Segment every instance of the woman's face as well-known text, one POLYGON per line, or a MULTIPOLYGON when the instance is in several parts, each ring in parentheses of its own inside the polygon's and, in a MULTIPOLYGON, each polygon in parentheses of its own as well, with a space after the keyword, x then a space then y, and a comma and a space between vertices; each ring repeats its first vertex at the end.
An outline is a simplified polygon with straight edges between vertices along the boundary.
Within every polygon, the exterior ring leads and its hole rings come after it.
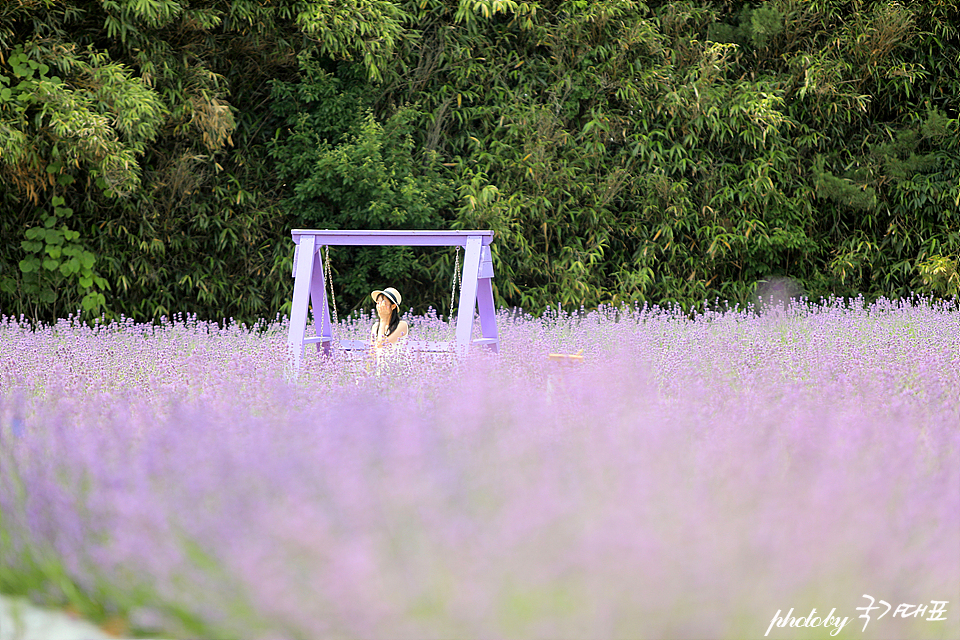
POLYGON ((378 314, 381 318, 390 318, 392 311, 397 306, 391 302, 389 298, 383 294, 380 294, 377 299, 376 306, 378 314))

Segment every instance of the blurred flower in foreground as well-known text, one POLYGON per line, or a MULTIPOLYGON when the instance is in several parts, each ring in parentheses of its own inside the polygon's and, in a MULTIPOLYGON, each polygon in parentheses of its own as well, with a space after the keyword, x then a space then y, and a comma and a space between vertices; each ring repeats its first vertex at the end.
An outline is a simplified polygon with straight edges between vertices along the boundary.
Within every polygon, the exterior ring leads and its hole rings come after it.
MULTIPOLYGON (((219 328, 188 320, 150 328, 127 324, 89 329, 67 323, 34 331, 10 321, 0 326, 0 357, 16 360, 23 401, 15 400, 5 379, 0 401, 0 588, 29 591, 36 600, 78 599, 170 635, 225 638, 673 637, 720 638, 760 637, 778 611, 831 611, 854 618, 863 593, 882 594, 890 602, 960 601, 960 317, 956 305, 882 301, 872 306, 784 304, 776 318, 749 312, 706 312, 694 320, 659 308, 605 309, 590 313, 500 317, 501 354, 477 353, 463 361, 407 354, 392 364, 391 376, 375 376, 348 356, 306 358, 299 385, 284 380, 285 325, 219 328), (583 352, 577 367, 552 362, 546 354, 583 352)), ((943 622, 888 616, 869 625, 873 637, 956 637, 960 618, 949 614, 943 622)), ((412 333, 445 332, 437 318, 409 318, 412 333)), ((774 626, 770 637, 801 637, 800 630, 774 626)), ((370 328, 364 319, 343 325, 343 334, 370 328)))

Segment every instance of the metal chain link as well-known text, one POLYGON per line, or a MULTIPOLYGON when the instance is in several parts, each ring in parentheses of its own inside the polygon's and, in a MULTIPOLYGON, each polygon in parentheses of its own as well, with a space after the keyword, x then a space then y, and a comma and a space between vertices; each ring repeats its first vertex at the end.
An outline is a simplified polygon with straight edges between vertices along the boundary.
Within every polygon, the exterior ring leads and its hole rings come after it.
POLYGON ((461 279, 460 270, 460 246, 456 245, 456 253, 455 266, 452 279, 450 309, 448 317, 448 320, 452 320, 455 294, 458 283, 461 279))
POLYGON ((329 287, 330 299, 333 317, 333 323, 331 327, 331 336, 333 336, 334 328, 339 328, 339 323, 332 279, 332 272, 330 254, 330 246, 326 245, 325 277, 329 287))

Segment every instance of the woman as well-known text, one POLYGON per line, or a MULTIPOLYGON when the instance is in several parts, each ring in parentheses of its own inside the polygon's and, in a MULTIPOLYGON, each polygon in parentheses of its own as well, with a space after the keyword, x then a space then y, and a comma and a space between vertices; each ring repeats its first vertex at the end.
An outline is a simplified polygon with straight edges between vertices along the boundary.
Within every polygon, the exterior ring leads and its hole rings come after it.
POLYGON ((402 299, 400 294, 395 288, 389 287, 385 289, 373 291, 370 295, 376 304, 376 308, 379 319, 373 326, 371 332, 371 343, 374 348, 380 349, 381 347, 395 344, 408 334, 408 324, 399 318, 399 305, 402 299))

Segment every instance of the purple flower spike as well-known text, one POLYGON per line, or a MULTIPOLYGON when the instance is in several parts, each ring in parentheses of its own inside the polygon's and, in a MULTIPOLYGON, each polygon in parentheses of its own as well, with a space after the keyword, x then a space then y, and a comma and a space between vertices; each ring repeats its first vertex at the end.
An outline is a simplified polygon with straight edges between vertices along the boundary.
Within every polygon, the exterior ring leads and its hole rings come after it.
MULTIPOLYGON (((948 601, 944 621, 888 615, 869 624, 882 637, 960 637, 960 588, 960 312, 955 302, 883 301, 870 305, 826 301, 819 305, 785 297, 771 308, 704 312, 696 317, 651 305, 535 315, 500 311, 500 354, 427 354, 398 350, 379 362, 355 351, 326 357, 308 349, 296 383, 285 376, 288 322, 281 318, 254 328, 209 324, 184 314, 150 327, 127 320, 92 327, 66 322, 34 330, 7 319, 0 325, 0 565, 53 602, 76 590, 160 636, 281 638, 300 637, 431 638, 468 637, 761 637, 779 610, 857 617, 863 592, 896 605, 948 601)), ((452 335, 452 326, 433 313, 405 317, 413 332, 430 341, 452 335)), ((336 327, 343 340, 363 340, 373 317, 356 315, 336 327)))

